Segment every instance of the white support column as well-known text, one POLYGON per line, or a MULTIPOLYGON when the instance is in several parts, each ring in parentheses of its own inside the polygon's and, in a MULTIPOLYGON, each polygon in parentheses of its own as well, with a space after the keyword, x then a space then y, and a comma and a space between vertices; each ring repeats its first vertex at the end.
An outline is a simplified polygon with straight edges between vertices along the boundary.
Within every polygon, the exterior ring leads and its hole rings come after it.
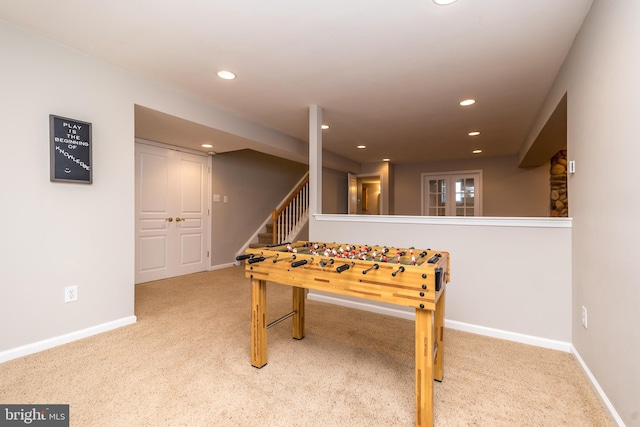
POLYGON ((309 106, 309 176, 310 192, 309 211, 310 215, 322 213, 322 131, 321 127, 322 123, 322 108, 316 105, 309 106))

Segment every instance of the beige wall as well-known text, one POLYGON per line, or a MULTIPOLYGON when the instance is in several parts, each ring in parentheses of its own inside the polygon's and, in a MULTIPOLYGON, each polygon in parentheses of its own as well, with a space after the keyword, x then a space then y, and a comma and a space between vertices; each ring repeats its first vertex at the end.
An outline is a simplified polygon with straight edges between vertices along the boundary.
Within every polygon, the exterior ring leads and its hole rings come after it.
POLYGON ((322 186, 323 190, 322 199, 322 203, 323 213, 330 214, 336 214, 347 213, 348 191, 348 179, 346 173, 324 168, 323 171, 323 182, 322 186))
POLYGON ((0 198, 3 210, 0 228, 2 255, 0 262, 0 362, 3 351, 53 337, 101 325, 118 325, 134 321, 134 123, 133 108, 137 79, 114 67, 18 30, 0 22, 0 64, 0 80, 3 84, 0 108, 4 126, 1 144, 5 160, 0 171, 0 198), (49 113, 92 123, 93 184, 89 185, 49 182, 49 113), (63 303, 64 286, 78 285, 78 301, 68 304, 63 303))
MULTIPOLYGON (((308 170, 308 165, 249 150, 231 152, 218 154, 212 158, 212 171, 211 180, 212 194, 227 195, 229 203, 212 202, 211 263, 213 267, 224 265, 234 262, 236 253, 265 220, 299 180, 308 170)), ((345 173, 323 168, 323 212, 332 214, 347 213, 347 177, 345 173)), ((308 231, 300 239, 306 238, 308 231)))
MULTIPOLYGON (((421 215, 421 185, 423 173, 472 170, 483 170, 483 216, 516 217, 549 217, 549 165, 528 169, 518 168, 518 160, 516 155, 507 157, 479 158, 455 161, 447 161, 434 163, 404 164, 395 165, 394 184, 395 207, 394 214, 399 215, 421 215)), ((569 200, 571 206, 571 196, 569 200)))
POLYGON ((308 170, 308 165, 249 150, 242 150, 233 152, 221 153, 212 157, 211 193, 221 195, 221 202, 214 202, 212 196, 211 266, 227 264, 235 262, 235 254, 252 235, 308 170), (228 203, 224 203, 224 196, 228 196, 228 203))
MULTIPOLYGON (((509 218, 501 219, 449 218, 354 215, 317 215, 310 221, 310 239, 316 241, 341 242, 374 242, 371 244, 401 247, 431 248, 451 253, 451 281, 446 298, 446 318, 449 325, 479 333, 568 351, 571 337, 571 263, 570 254, 571 236, 570 219, 544 218, 530 220, 509 218)), ((371 306, 380 306, 377 302, 365 301, 371 306)))
POLYGON ((573 218, 572 249, 573 303, 572 309, 573 329, 572 341, 577 351, 626 426, 640 426, 640 282, 636 268, 640 251, 640 228, 636 225, 640 204, 640 192, 636 190, 640 152, 637 126, 640 115, 640 58, 637 53, 640 42, 640 2, 633 0, 595 0, 570 53, 551 90, 532 133, 529 137, 530 142, 566 92, 568 103, 568 159, 576 161, 576 174, 569 176, 570 214, 573 218), (588 309, 588 329, 581 325, 581 306, 588 309))
MULTIPOLYGON (((362 165, 362 174, 378 173, 388 180, 389 211, 391 215, 421 215, 421 174, 425 173, 468 170, 483 170, 484 216, 511 217, 549 217, 549 164, 534 168, 519 168, 517 155, 504 157, 482 158, 432 163, 401 164, 397 165, 379 163, 362 165)), ((323 214, 347 213, 347 178, 345 173, 333 171, 325 168, 323 172, 323 214)))

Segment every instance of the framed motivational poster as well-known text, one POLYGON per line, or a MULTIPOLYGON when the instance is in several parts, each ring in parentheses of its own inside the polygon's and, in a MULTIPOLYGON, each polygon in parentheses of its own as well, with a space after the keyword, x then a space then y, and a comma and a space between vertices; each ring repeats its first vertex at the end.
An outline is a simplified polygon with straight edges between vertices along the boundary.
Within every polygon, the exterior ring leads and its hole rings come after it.
POLYGON ((92 184, 92 144, 91 123, 50 115, 50 180, 66 182, 92 184))

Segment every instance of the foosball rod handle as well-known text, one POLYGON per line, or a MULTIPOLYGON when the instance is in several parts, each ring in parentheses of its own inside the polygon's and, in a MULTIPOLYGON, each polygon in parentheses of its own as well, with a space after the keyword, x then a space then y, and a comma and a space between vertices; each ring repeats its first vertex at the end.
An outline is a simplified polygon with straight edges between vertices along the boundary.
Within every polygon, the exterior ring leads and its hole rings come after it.
POLYGON ((253 254, 246 254, 242 255, 236 256, 236 261, 241 261, 246 259, 251 258, 255 255, 253 254))
POLYGON ((365 274, 371 270, 373 269, 377 270, 379 267, 379 265, 377 263, 367 269, 362 271, 363 274, 365 274))
POLYGON ((332 265, 334 262, 333 258, 328 261, 330 262, 320 261, 320 266, 323 268, 328 265, 332 265))
POLYGON ((405 270, 404 266, 400 266, 399 269, 393 272, 392 275, 394 277, 400 272, 404 272, 405 270))
POLYGON ((282 243, 278 243, 266 245, 265 247, 269 248, 281 246, 288 245, 292 242, 284 242, 282 243))
POLYGON ((431 258, 426 262, 430 264, 437 263, 438 261, 442 256, 442 254, 438 253, 437 253, 431 257, 431 258))
POLYGON ((308 260, 306 259, 302 259, 304 260, 295 261, 291 263, 291 267, 298 267, 304 265, 308 263, 308 260))
POLYGON ((344 264, 336 268, 336 270, 339 274, 340 273, 347 270, 351 267, 351 264, 344 264))

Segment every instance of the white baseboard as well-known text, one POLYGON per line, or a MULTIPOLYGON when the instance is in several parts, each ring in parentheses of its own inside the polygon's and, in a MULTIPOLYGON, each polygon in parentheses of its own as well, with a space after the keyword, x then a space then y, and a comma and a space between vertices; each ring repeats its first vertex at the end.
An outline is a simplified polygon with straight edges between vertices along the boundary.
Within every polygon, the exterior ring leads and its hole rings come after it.
POLYGON ((575 347, 571 344, 571 351, 578 361, 578 362, 587 376, 592 385, 607 408, 619 427, 626 427, 623 421, 608 398, 591 372, 580 355, 575 347))
POLYGON ((383 314, 410 320, 415 320, 415 311, 406 311, 396 308, 389 307, 368 303, 363 300, 359 301, 350 300, 325 294, 321 294, 311 291, 308 292, 307 299, 347 307, 353 308, 376 313, 383 314))
MULTIPOLYGON (((491 337, 532 345, 539 347, 567 352, 571 352, 571 343, 553 340, 496 329, 479 326, 445 319, 445 326, 449 328, 491 337)), ((373 312, 411 320, 415 320, 415 311, 407 311, 397 308, 392 308, 369 303, 362 301, 356 301, 314 292, 310 291, 308 294, 308 299, 373 312)))
POLYGON ((234 263, 229 263, 216 265, 214 266, 210 266, 208 270, 210 271, 223 269, 240 265, 240 263, 238 262, 232 262, 234 263))
POLYGON ((571 343, 534 336, 517 333, 503 330, 491 328, 455 321, 445 319, 445 326, 453 329, 510 341, 526 344, 549 349, 562 351, 567 353, 571 352, 571 343))
POLYGON ((46 350, 51 348, 105 332, 135 323, 138 319, 133 315, 127 317, 66 334, 22 346, 4 351, 0 352, 0 363, 1 363, 31 354, 46 350))

